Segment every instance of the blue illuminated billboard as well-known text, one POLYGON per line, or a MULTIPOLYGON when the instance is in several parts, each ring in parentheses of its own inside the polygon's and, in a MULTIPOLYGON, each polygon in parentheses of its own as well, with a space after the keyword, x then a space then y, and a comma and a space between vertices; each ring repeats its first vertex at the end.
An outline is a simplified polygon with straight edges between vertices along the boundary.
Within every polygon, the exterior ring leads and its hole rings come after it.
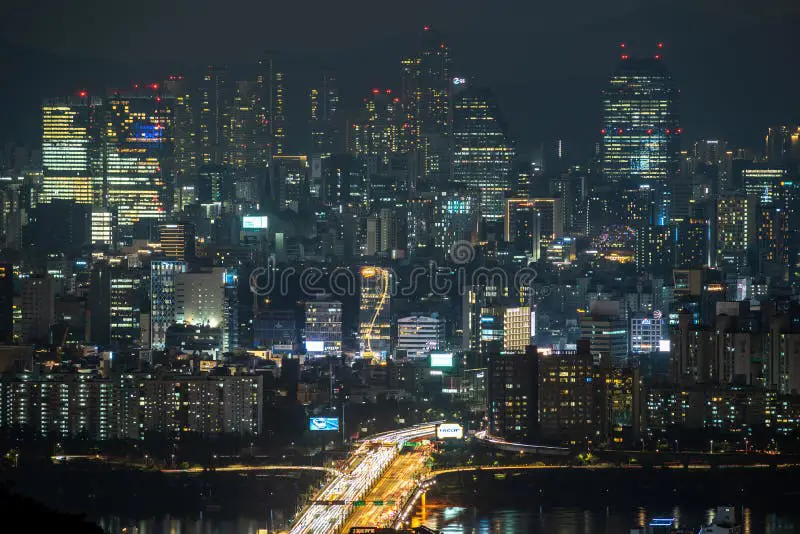
POLYGON ((309 431, 339 431, 339 423, 338 418, 322 417, 312 417, 309 421, 309 431))

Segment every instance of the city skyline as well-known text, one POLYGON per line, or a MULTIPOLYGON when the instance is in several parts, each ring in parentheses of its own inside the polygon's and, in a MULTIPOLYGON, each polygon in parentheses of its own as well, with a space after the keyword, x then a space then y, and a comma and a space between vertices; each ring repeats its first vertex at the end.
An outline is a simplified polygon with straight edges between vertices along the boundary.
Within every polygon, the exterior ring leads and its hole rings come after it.
MULTIPOLYGON (((64 46, 48 49, 48 36, 34 42, 12 30, 0 43, 14 59, 7 72, 28 90, 11 84, 0 90, 23 105, 10 108, 12 130, 0 130, 2 141, 32 141, 37 133, 26 125, 38 102, 25 100, 31 93, 43 98, 88 89, 101 94, 108 88, 123 88, 137 81, 157 80, 173 73, 200 74, 208 64, 229 64, 236 69, 254 63, 265 49, 280 50, 287 73, 289 91, 288 106, 292 129, 304 128, 307 94, 315 79, 327 71, 339 81, 345 110, 354 108, 364 90, 375 86, 399 88, 399 60, 413 50, 415 35, 425 23, 439 28, 449 43, 456 73, 473 79, 496 92, 500 106, 525 153, 539 143, 565 139, 568 153, 586 158, 599 138, 601 111, 596 99, 615 60, 615 47, 625 41, 633 53, 651 54, 657 42, 665 42, 664 59, 683 93, 681 115, 686 118, 685 129, 691 137, 727 138, 732 143, 754 148, 759 146, 761 131, 769 123, 785 119, 785 109, 794 107, 789 88, 794 83, 791 72, 780 68, 797 49, 797 43, 783 41, 781 26, 787 24, 796 8, 775 6, 757 19, 723 12, 700 43, 695 32, 684 34, 667 23, 683 16, 694 25, 710 19, 710 8, 673 7, 660 23, 653 20, 654 7, 621 11, 620 20, 583 22, 574 38, 543 37, 553 30, 516 34, 488 24, 476 29, 468 20, 438 21, 434 13, 418 22, 400 23, 383 38, 372 31, 362 32, 362 42, 354 36, 325 43, 319 31, 304 45, 295 39, 278 39, 238 36, 205 53, 202 45, 172 56, 167 45, 157 54, 150 45, 122 52, 110 52, 120 45, 89 47, 83 51, 64 46), (636 15, 643 15, 645 23, 625 26, 636 15), (745 24, 747 32, 735 33, 745 24), (487 39, 473 39, 474 32, 487 39)), ((58 28, 57 34, 69 34, 69 28, 58 28)), ((571 20, 550 15, 554 22, 571 20)), ((186 44, 174 43, 177 51, 186 44)), ((81 40, 71 36, 69 42, 81 40)))

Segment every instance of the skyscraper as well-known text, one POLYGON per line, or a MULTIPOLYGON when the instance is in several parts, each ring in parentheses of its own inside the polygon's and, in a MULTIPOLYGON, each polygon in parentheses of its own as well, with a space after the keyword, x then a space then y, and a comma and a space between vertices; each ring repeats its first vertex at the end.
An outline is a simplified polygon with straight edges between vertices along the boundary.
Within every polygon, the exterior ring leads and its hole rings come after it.
MULTIPOLYGON (((162 97, 150 94, 128 96, 115 94, 105 103, 103 129, 105 176, 105 198, 107 206, 117 209, 118 237, 128 242, 133 238, 133 227, 142 220, 156 222, 164 218, 167 196, 165 160, 171 155, 171 134, 172 120, 171 111, 162 97)), ((152 90, 157 90, 155 83, 152 90)))
POLYGON ((14 277, 13 264, 3 261, 0 265, 0 343, 9 344, 12 342, 13 334, 13 321, 14 277))
POLYGON ((422 175, 435 184, 444 185, 449 178, 451 170, 449 137, 452 125, 450 114, 450 105, 451 61, 448 47, 439 32, 429 26, 424 26, 421 34, 418 53, 415 57, 404 59, 401 64, 402 83, 401 98, 403 113, 402 129, 404 142, 410 149, 418 149, 423 162, 422 175))
POLYGON ((233 99, 233 104, 230 111, 230 149, 226 162, 235 168, 252 167, 266 167, 269 160, 269 138, 267 130, 261 118, 260 102, 257 82, 247 81, 236 81, 233 99))
POLYGON ((365 266, 360 269, 361 292, 359 322, 359 335, 361 347, 361 353, 363 357, 383 360, 389 352, 391 339, 390 326, 391 313, 390 309, 391 293, 391 274, 389 270, 379 267, 365 266))
POLYGON ((454 94, 453 111, 453 152, 452 161, 454 182, 479 195, 481 215, 488 219, 499 219, 503 217, 505 195, 512 190, 512 164, 515 155, 515 151, 492 95, 488 90, 465 87, 466 82, 459 77, 457 86, 461 89, 454 94))
POLYGON ((748 264, 748 248, 754 241, 756 227, 755 222, 758 200, 754 197, 735 194, 726 194, 719 197, 717 201, 717 222, 716 256, 718 267, 732 272, 743 273, 748 264))
POLYGON ((375 88, 364 100, 356 120, 351 123, 348 133, 349 152, 369 158, 373 161, 376 169, 382 170, 388 165, 390 156, 400 150, 401 118, 400 100, 391 89, 381 89, 375 88))
POLYGON ((227 68, 223 66, 209 66, 204 78, 199 92, 198 119, 198 164, 222 164, 228 147, 230 118, 229 114, 232 97, 227 76, 227 68))
POLYGON ((671 78, 660 57, 635 59, 623 52, 621 61, 603 93, 602 170, 607 181, 616 183, 632 179, 665 180, 671 177, 675 170, 677 153, 677 136, 682 132, 677 125, 674 100, 676 95, 671 78))
POLYGON ((330 154, 342 152, 342 143, 343 137, 342 124, 340 124, 340 97, 337 83, 335 77, 328 75, 324 75, 319 86, 311 89, 310 94, 310 123, 312 147, 312 153, 330 154))
POLYGON ((43 175, 40 202, 45 204, 54 198, 73 200, 83 204, 91 204, 99 198, 100 190, 97 183, 101 177, 92 164, 92 151, 97 146, 94 131, 97 107, 102 103, 99 99, 88 97, 85 92, 81 92, 80 96, 61 99, 46 99, 42 106, 42 167, 43 175))
POLYGON ((539 414, 538 409, 539 387, 539 358, 536 346, 527 346, 524 353, 501 351, 499 343, 495 343, 489 349, 487 386, 489 425, 489 434, 514 442, 534 443, 539 433, 539 414))
POLYGON ((275 61, 276 51, 266 51, 259 61, 259 71, 256 81, 260 98, 261 122, 267 125, 268 135, 270 146, 270 156, 281 155, 285 152, 286 127, 285 94, 285 74, 276 68, 275 61))
MULTIPOLYGON (((614 184, 627 182, 658 181, 666 185, 677 173, 678 142, 682 129, 678 126, 675 107, 676 92, 670 75, 664 66, 661 56, 662 45, 659 44, 658 52, 653 58, 631 58, 624 47, 620 64, 603 92, 603 118, 601 152, 602 173, 606 181, 614 184)), ((669 189, 665 188, 660 191, 662 197, 658 203, 658 220, 662 225, 668 221, 669 189)))

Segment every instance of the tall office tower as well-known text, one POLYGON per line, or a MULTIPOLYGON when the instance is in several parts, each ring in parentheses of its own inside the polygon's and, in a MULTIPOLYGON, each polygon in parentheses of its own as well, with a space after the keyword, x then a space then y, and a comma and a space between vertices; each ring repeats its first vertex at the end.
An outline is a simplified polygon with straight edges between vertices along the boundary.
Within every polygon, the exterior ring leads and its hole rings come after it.
MULTIPOLYGON (((660 50, 653 58, 634 59, 623 49, 622 60, 603 93, 603 118, 601 152, 601 170, 606 181, 612 183, 652 181, 663 182, 666 186, 676 176, 679 148, 679 136, 682 131, 677 122, 675 106, 676 91, 670 76, 661 59, 660 50)), ((657 222, 664 225, 668 220, 666 202, 660 202, 657 222)), ((662 189, 665 193, 669 191, 669 187, 662 189)))
POLYGON ((54 198, 69 200, 84 204, 92 204, 100 198, 101 191, 99 187, 100 173, 95 165, 99 158, 94 157, 98 145, 96 137, 96 112, 101 103, 100 99, 87 97, 85 93, 81 91, 80 96, 61 99, 49 99, 44 101, 42 107, 42 187, 39 203, 48 203, 54 198))
POLYGON ((32 276, 21 279, 22 328, 22 339, 24 343, 39 342, 48 342, 49 330, 55 319, 55 284, 53 278, 47 274, 43 276, 32 276))
POLYGON ((170 224, 160 224, 159 230, 161 250, 165 257, 175 260, 184 261, 193 259, 195 255, 195 232, 194 225, 190 223, 174 223, 170 224))
POLYGON ((739 162, 734 169, 734 180, 741 185, 745 195, 757 198, 761 204, 776 204, 779 191, 785 182, 790 179, 790 174, 786 167, 780 165, 764 164, 749 162, 739 162))
POLYGON ((175 282, 177 274, 186 272, 186 263, 182 261, 152 261, 151 265, 150 284, 150 336, 150 347, 157 350, 163 350, 165 346, 167 329, 176 322, 175 282))
POLYGON ((229 268, 224 271, 223 278, 224 303, 222 313, 223 320, 222 327, 222 349, 224 353, 240 347, 239 326, 239 307, 238 284, 239 284, 238 273, 236 269, 229 268))
POLYGON ((92 271, 89 296, 90 322, 90 338, 93 343, 103 346, 114 345, 128 346, 139 340, 141 328, 140 322, 142 277, 139 270, 99 265, 92 271))
POLYGON ((319 86, 311 89, 310 94, 310 124, 312 153, 328 154, 341 153, 344 149, 344 132, 341 117, 339 88, 334 76, 324 75, 319 86))
MULTIPOLYGON (((171 103, 173 119, 172 127, 173 149, 172 167, 173 189, 173 197, 178 194, 179 189, 186 183, 193 182, 194 175, 198 167, 197 136, 197 127, 195 116, 197 110, 195 97, 189 83, 181 76, 171 76, 163 84, 165 95, 171 103)), ((173 205, 179 205, 178 198, 172 198, 173 205)))
POLYGON ((90 242, 93 247, 100 248, 113 247, 115 242, 114 239, 114 230, 116 226, 116 217, 114 211, 98 206, 94 206, 91 211, 90 232, 90 242))
POLYGON ((488 219, 499 219, 503 217, 504 201, 505 195, 512 190, 512 165, 515 155, 515 151, 492 95, 488 90, 465 87, 466 83, 460 83, 453 97, 453 125, 452 130, 453 148, 452 163, 454 183, 478 194, 480 201, 481 215, 488 219))
POLYGON ((336 356, 341 355, 343 333, 342 326, 342 303, 338 301, 318 300, 305 302, 305 348, 308 353, 325 354, 336 356))
POLYGON ((480 316, 480 342, 481 350, 486 350, 490 343, 499 341, 503 350, 520 352, 525 350, 525 347, 531 343, 532 333, 532 321, 531 308, 527 306, 489 306, 481 309, 480 316))
POLYGON ((489 433, 507 441, 523 443, 536 443, 539 437, 539 355, 535 346, 526 346, 524 353, 502 351, 499 344, 494 344, 488 348, 487 390, 489 425, 489 433))
POLYGON ((477 234, 479 219, 478 201, 476 195, 454 191, 443 191, 438 193, 434 202, 435 218, 435 245, 446 255, 458 241, 474 242, 473 237, 477 234))
POLYGON ((304 155, 282 155, 273 157, 270 167, 270 181, 275 203, 280 210, 290 210, 300 212, 300 206, 306 203, 308 196, 309 170, 308 156, 304 155))
POLYGON ((225 155, 228 151, 228 142, 230 138, 230 109, 232 101, 231 87, 228 78, 227 68, 223 66, 209 66, 205 74, 199 91, 198 112, 198 126, 197 139, 198 165, 209 164, 223 164, 225 155))
POLYGON ((415 57, 404 59, 401 64, 401 101, 403 112, 403 142, 404 150, 418 149, 423 162, 421 175, 436 187, 446 186, 451 170, 449 137, 451 128, 450 105, 451 72, 449 49, 438 32, 429 26, 424 26, 422 32, 418 52, 415 57))
POLYGON ((339 154, 322 158, 312 157, 311 180, 319 185, 322 202, 336 211, 363 214, 369 212, 369 174, 367 166, 363 159, 349 154, 339 154))
POLYGON ((263 124, 266 124, 270 141, 270 156, 281 155, 285 153, 286 127, 285 88, 285 74, 276 68, 275 61, 276 51, 266 51, 258 61, 258 75, 256 80, 260 96, 260 106, 263 124))
MULTIPOLYGON (((202 204, 206 204, 228 202, 232 201, 234 197, 234 185, 232 176, 228 167, 221 165, 204 165, 198 168, 196 185, 194 193, 196 201, 202 204)), ((186 199, 188 204, 194 203, 190 199, 186 199)))
POLYGON ((557 440, 561 442, 570 443, 593 441, 598 425, 595 400, 595 389, 593 381, 594 367, 588 340, 580 339, 576 351, 548 351, 539 352, 538 377, 539 420, 541 437, 549 441, 557 440))
POLYGON ((795 170, 800 161, 800 126, 783 124, 778 126, 770 127, 766 136, 765 143, 765 152, 768 164, 775 166, 791 166, 795 170))
POLYGON ((581 337, 590 340, 590 350, 593 357, 603 366, 608 366, 616 368, 622 368, 626 366, 628 361, 628 327, 618 301, 595 301, 590 309, 590 313, 580 318, 581 337))
MULTIPOLYGON (((577 235, 585 230, 580 223, 580 216, 585 204, 585 177, 582 170, 577 166, 566 173, 562 173, 557 177, 552 177, 549 181, 549 194, 554 197, 561 199, 564 207, 564 229, 567 234, 572 235, 577 235)), ((528 195, 518 195, 524 197, 528 195)))
POLYGON ((432 194, 427 194, 416 198, 410 199, 407 205, 407 213, 406 217, 407 221, 406 232, 407 239, 406 248, 409 256, 423 255, 429 253, 433 244, 435 232, 434 221, 434 198, 432 194))
POLYGON ((103 138, 105 147, 105 206, 116 209, 119 239, 129 243, 135 235, 134 228, 137 224, 147 222, 156 223, 164 217, 167 197, 165 160, 171 156, 171 140, 172 116, 164 99, 156 95, 130 96, 115 94, 106 101, 104 112, 103 138))
POLYGON ((424 26, 421 37, 421 47, 419 55, 419 69, 418 90, 419 94, 418 109, 418 119, 420 123, 420 131, 422 136, 433 134, 447 137, 450 127, 450 105, 451 61, 449 49, 439 32, 429 26, 424 26))
POLYGON ((390 307, 391 297, 391 271, 380 267, 365 266, 360 269, 360 280, 361 284, 360 293, 359 334, 362 357, 375 359, 384 360, 391 350, 391 311, 390 307))
POLYGON ((401 152, 409 152, 420 147, 421 141, 419 114, 420 88, 419 84, 420 78, 420 57, 406 58, 401 61, 401 84, 400 93, 402 116, 401 152))
POLYGON ((14 290, 14 275, 13 264, 6 262, 0 262, 0 343, 5 344, 10 344, 13 340, 13 312, 14 290))
POLYGON ((748 249, 754 242, 756 227, 756 217, 758 201, 755 197, 735 194, 723 194, 717 199, 716 244, 716 258, 718 267, 730 272, 744 273, 748 265, 748 249))
POLYGON ((224 293, 224 268, 217 267, 208 272, 179 272, 174 276, 175 286, 175 322, 193 325, 203 325, 215 328, 223 326, 224 293))
POLYGON ((236 168, 253 167, 267 167, 269 160, 269 138, 267 128, 261 119, 261 114, 258 82, 252 81, 237 81, 234 87, 233 104, 230 111, 230 133, 229 152, 226 158, 226 163, 236 168))
POLYGON ((711 258, 712 246, 710 237, 711 229, 708 218, 690 218, 675 225, 672 231, 672 247, 674 247, 674 268, 681 269, 693 269, 712 266, 711 258))
POLYGON ((408 358, 418 358, 427 357, 431 352, 445 349, 445 336, 444 321, 435 316, 423 316, 415 315, 398 319, 398 330, 397 349, 405 352, 408 358))
POLYGON ((388 166, 390 156, 399 151, 401 126, 401 116, 400 99, 389 89, 379 89, 375 88, 363 102, 357 118, 348 129, 348 139, 349 151, 354 154, 368 158, 373 161, 376 169, 381 170, 388 166))
POLYGON ((128 345, 138 342, 141 330, 140 317, 142 294, 142 278, 139 270, 129 269, 115 269, 110 273, 109 288, 109 312, 110 316, 109 329, 109 335, 111 343, 118 343, 124 345, 128 345))
POLYGON ((380 217, 374 215, 366 218, 366 236, 364 254, 366 256, 376 256, 381 250, 380 246, 381 226, 381 222, 380 217))
POLYGON ((504 220, 504 237, 506 242, 515 243, 523 250, 531 254, 534 260, 538 260, 542 250, 547 248, 554 240, 564 235, 564 203, 562 198, 536 198, 525 197, 505 199, 504 220))

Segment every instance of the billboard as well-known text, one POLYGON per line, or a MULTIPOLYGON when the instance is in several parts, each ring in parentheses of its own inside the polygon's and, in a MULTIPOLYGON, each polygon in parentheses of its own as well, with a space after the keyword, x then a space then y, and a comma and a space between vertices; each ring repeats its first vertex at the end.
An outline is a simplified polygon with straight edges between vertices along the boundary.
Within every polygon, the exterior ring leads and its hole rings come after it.
POLYGON ((262 230, 268 228, 268 216, 242 216, 242 230, 262 230))
POLYGON ((324 341, 311 341, 307 340, 305 343, 306 351, 308 353, 321 353, 325 351, 324 345, 324 341))
POLYGON ((430 353, 430 368, 449 368, 453 366, 453 353, 430 353))
POLYGON ((309 431, 339 431, 339 423, 338 418, 324 417, 312 417, 309 421, 309 431))
POLYGON ((458 424, 444 423, 436 426, 436 433, 437 439, 463 439, 463 427, 458 424))

